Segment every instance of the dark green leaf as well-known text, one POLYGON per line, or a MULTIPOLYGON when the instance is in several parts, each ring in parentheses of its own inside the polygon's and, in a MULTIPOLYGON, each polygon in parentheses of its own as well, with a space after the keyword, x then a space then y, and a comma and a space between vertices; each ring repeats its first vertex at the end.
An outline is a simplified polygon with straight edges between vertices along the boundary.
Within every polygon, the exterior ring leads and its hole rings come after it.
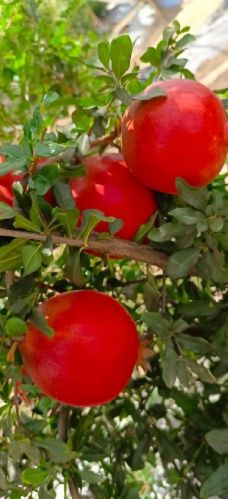
POLYGON ((71 460, 75 457, 76 457, 76 453, 70 450, 66 443, 60 440, 53 438, 44 438, 42 439, 36 439, 35 441, 35 445, 40 448, 47 450, 50 456, 51 460, 55 462, 56 463, 65 463, 71 460))
POLYGON ((210 229, 214 232, 220 232, 222 230, 224 223, 224 219, 221 217, 218 216, 210 220, 209 221, 210 229))
POLYGON ((134 241, 137 242, 142 242, 145 238, 154 225, 155 221, 157 217, 157 213, 158 212, 154 213, 146 223, 141 225, 138 230, 135 236, 134 237, 134 241))
POLYGON ((5 220, 14 218, 18 212, 18 209, 13 208, 7 204, 3 202, 0 201, 0 220, 5 220))
POLYGON ((76 227, 79 215, 79 211, 77 208, 65 209, 59 208, 57 207, 52 210, 53 215, 54 215, 57 219, 61 225, 65 228, 66 232, 66 233, 69 237, 73 234, 72 233, 76 227))
POLYGON ((100 61, 107 70, 109 68, 110 52, 110 44, 106 41, 102 41, 98 44, 97 49, 98 53, 98 57, 100 61))
POLYGON ((50 327, 49 326, 45 317, 39 309, 35 308, 34 310, 33 308, 30 318, 31 322, 46 336, 51 337, 53 337, 55 333, 53 329, 50 327))
POLYGON ((40 268, 42 262, 41 251, 41 244, 38 245, 34 244, 28 244, 21 249, 22 259, 24 270, 24 275, 27 275, 33 272, 34 272, 40 268))
POLYGON ((218 469, 211 474, 210 475, 208 479, 204 482, 200 492, 201 492, 201 496, 206 499, 211 498, 214 496, 218 497, 219 496, 227 497, 228 491, 228 463, 221 465, 218 469))
POLYGON ((80 473, 81 479, 87 483, 92 484, 96 484, 102 481, 103 477, 101 475, 90 470, 81 470, 80 473))
POLYGON ((204 220, 205 218, 203 214, 191 208, 185 207, 187 208, 176 208, 170 211, 169 213, 180 222, 187 225, 193 225, 204 220))
POLYGON ((50 189, 54 184, 58 178, 59 174, 59 168, 57 164, 51 164, 53 165, 48 165, 44 166, 41 170, 34 174, 29 180, 29 184, 32 189, 36 190, 37 194, 41 196, 45 195, 50 189))
POLYGON ((14 227, 18 229, 24 229, 31 232, 40 232, 40 228, 36 226, 33 222, 25 218, 23 215, 19 214, 16 217, 14 224, 14 227))
POLYGON ((115 217, 106 217, 101 211, 97 210, 91 210, 84 210, 83 212, 82 223, 79 235, 79 237, 83 239, 86 245, 88 238, 92 231, 93 231, 100 221, 105 221, 103 222, 111 223, 116 221, 115 217))
POLYGON ((36 144, 35 148, 35 152, 37 155, 37 156, 45 158, 45 157, 49 157, 54 156, 59 154, 65 150, 65 146, 63 144, 59 144, 54 142, 42 142, 44 143, 40 143, 36 144))
POLYGON ((8 161, 1 163, 0 170, 0 176, 5 174, 11 171, 22 170, 23 170, 23 167, 25 167, 27 161, 27 157, 25 156, 21 157, 23 158, 9 159, 8 161))
POLYGON ((208 432, 205 436, 206 439, 208 443, 217 453, 222 454, 228 454, 228 430, 226 427, 225 429, 219 428, 220 429, 215 429, 208 432))
POLYGON ((153 230, 148 233, 148 237, 151 241, 158 242, 164 242, 183 235, 183 225, 177 222, 169 222, 161 225, 160 227, 152 229, 153 230))
POLYGON ((146 90, 142 93, 135 95, 131 95, 132 99, 142 101, 146 101, 154 99, 160 97, 166 97, 166 92, 164 89, 157 87, 156 87, 146 90))
POLYGON ((37 486, 41 485, 49 478, 49 474, 47 470, 43 470, 39 468, 28 468, 21 473, 21 478, 23 482, 29 485, 37 486))
POLYGON ((173 387, 174 384, 177 376, 177 364, 178 358, 176 353, 174 349, 168 346, 169 347, 165 347, 165 349, 162 355, 162 376, 163 380, 165 383, 169 388, 173 387))
POLYGON ((57 201, 59 205, 62 209, 74 209, 75 207, 75 202, 72 196, 71 190, 68 184, 67 184, 63 182, 57 181, 54 186, 54 194, 57 201))
POLYGON ((123 34, 112 40, 110 47, 110 58, 113 72, 118 80, 122 77, 125 72, 129 69, 131 58, 133 46, 130 36, 123 34))
POLYGON ((169 324, 167 320, 163 318, 161 314, 157 312, 147 312, 143 314, 143 321, 145 322, 149 329, 153 331, 159 335, 163 338, 167 338, 169 335, 169 328, 170 328, 169 324))
POLYGON ((183 349, 189 350, 200 354, 207 353, 212 351, 212 347, 211 346, 205 339, 200 337, 196 337, 186 334, 182 334, 178 335, 178 341, 183 349))
POLYGON ((209 383, 216 383, 217 381, 216 379, 209 370, 201 364, 200 365, 197 361, 187 358, 186 357, 185 361, 187 365, 191 370, 194 374, 195 374, 203 381, 209 383))
POLYGON ((208 197, 208 193, 206 188, 200 188, 202 189, 192 187, 186 183, 188 182, 181 178, 177 178, 176 181, 176 186, 179 194, 184 201, 191 206, 197 210, 204 210, 207 204, 208 197))
POLYGON ((188 274, 188 273, 196 263, 200 256, 200 248, 189 248, 177 252, 172 255, 169 259, 166 270, 169 276, 175 279, 184 276, 188 274))

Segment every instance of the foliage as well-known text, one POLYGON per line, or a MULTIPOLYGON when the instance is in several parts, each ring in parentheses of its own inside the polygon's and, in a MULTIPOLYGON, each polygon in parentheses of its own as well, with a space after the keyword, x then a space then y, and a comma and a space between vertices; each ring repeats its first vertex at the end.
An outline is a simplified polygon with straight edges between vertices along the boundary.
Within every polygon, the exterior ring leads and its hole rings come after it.
POLYGON ((14 125, 20 125, 16 143, 3 145, 0 150, 7 158, 1 165, 1 174, 18 169, 25 174, 23 181, 14 184, 16 202, 13 208, 1 202, 0 257, 1 406, 0 411, 1 441, 0 496, 6 498, 34 497, 33 491, 37 491, 40 499, 52 499, 58 484, 63 484, 63 496, 67 497, 67 484, 82 490, 82 497, 130 499, 157 497, 159 490, 163 497, 181 498, 217 496, 227 498, 228 445, 227 366, 228 343, 227 276, 227 238, 228 216, 224 176, 220 176, 207 188, 193 189, 181 179, 177 180, 178 196, 158 195, 160 225, 142 229, 149 239, 152 248, 166 255, 168 263, 164 271, 147 264, 123 258, 117 260, 95 257, 67 244, 56 245, 56 236, 81 239, 85 248, 96 225, 104 218, 109 224, 111 234, 102 234, 103 241, 110 240, 118 229, 120 221, 93 210, 84 213, 82 228, 75 227, 80 214, 73 201, 66 179, 83 174, 81 156, 95 150, 103 151, 108 144, 120 149, 119 132, 121 116, 131 98, 143 99, 141 92, 154 78, 165 78, 175 75, 190 76, 180 55, 186 44, 192 40, 187 28, 181 29, 177 22, 164 31, 163 39, 156 48, 149 48, 141 58, 153 66, 147 81, 142 80, 139 67, 131 68, 132 43, 128 35, 122 35, 110 42, 102 41, 98 43, 98 57, 92 55, 97 38, 94 32, 87 33, 81 11, 87 2, 59 2, 59 9, 53 11, 50 2, 5 2, 2 7, 7 36, 1 40, 2 48, 9 54, 1 74, 4 91, 1 121, 4 125, 3 136, 14 132, 14 125), (117 399, 107 405, 83 410, 63 407, 42 394, 21 369, 21 360, 17 347, 27 327, 26 322, 29 317, 50 337, 53 333, 37 309, 37 304, 56 293, 83 287, 107 291, 125 305, 137 323, 139 332, 148 342, 153 350, 148 372, 138 367, 129 385, 117 399), (57 117, 68 114, 68 104, 75 106, 68 132, 58 131, 57 117), (52 207, 43 196, 52 188, 59 205, 52 207), (40 170, 38 163, 39 158, 46 158, 46 165, 40 170), (23 124, 32 106, 33 116, 23 124), (77 28, 80 36, 73 40, 72 35, 77 28), (29 231, 28 241, 20 231, 29 231))

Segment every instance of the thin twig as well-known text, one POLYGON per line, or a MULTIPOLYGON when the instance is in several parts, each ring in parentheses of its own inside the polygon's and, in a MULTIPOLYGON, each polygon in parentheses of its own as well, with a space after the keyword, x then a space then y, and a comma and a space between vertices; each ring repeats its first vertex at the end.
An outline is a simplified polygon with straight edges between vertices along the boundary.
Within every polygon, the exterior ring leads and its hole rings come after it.
MULTIPOLYGON (((68 438, 68 430, 69 412, 69 408, 65 406, 61 406, 59 411, 58 420, 58 435, 61 440, 66 443, 68 438)), ((81 496, 74 478, 72 478, 72 477, 68 479, 68 485, 70 493, 72 499, 81 499, 81 496)))
POLYGON ((10 288, 12 285, 14 281, 14 271, 12 270, 8 270, 6 273, 5 277, 6 285, 7 295, 9 292, 10 288))
POLYGON ((166 313, 167 297, 166 280, 166 276, 167 278, 165 271, 163 271, 162 282, 162 314, 164 314, 166 313))

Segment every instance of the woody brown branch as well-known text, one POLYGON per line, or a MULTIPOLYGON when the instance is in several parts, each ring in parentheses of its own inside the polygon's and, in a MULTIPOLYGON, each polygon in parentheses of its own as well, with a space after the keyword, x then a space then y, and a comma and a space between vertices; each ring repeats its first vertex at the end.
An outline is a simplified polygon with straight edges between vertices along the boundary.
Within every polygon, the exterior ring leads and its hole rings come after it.
MULTIPOLYGON (((94 235, 89 238, 86 246, 87 248, 99 253, 109 255, 115 255, 124 258, 128 258, 140 262, 151 264, 165 270, 168 259, 168 255, 153 249, 149 246, 136 243, 129 241, 121 240, 117 238, 113 238, 109 240, 100 240, 94 235)), ((11 237, 44 242, 48 236, 44 234, 24 231, 0 228, 0 237, 11 237)), ((71 238, 55 234, 51 234, 52 242, 57 245, 64 244, 75 247, 82 248, 86 245, 83 240, 76 237, 75 238, 71 238)))

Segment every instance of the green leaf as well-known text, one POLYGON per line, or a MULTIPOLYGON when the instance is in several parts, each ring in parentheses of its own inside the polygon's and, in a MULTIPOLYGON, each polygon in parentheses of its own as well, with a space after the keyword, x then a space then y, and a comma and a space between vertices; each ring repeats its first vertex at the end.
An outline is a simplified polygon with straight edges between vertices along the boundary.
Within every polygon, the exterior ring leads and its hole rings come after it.
POLYGON ((131 58, 133 46, 131 39, 129 35, 124 34, 112 40, 110 47, 110 56, 112 68, 113 72, 118 80, 122 77, 125 72, 129 69, 131 58))
POLYGON ((35 196, 33 196, 32 202, 32 206, 29 213, 30 217, 31 220, 34 225, 35 226, 41 230, 43 227, 43 223, 40 212, 39 207, 39 206, 36 199, 35 200, 35 196))
POLYGON ((85 244, 87 243, 89 235, 90 235, 92 231, 93 231, 100 221, 111 223, 115 222, 117 219, 114 217, 106 217, 101 211, 97 210, 91 210, 93 209, 89 210, 83 210, 82 223, 80 230, 79 237, 83 239, 85 244))
POLYGON ((5 325, 6 332, 8 336, 19 336, 27 332, 27 324, 25 321, 18 317, 12 317, 8 319, 5 325))
POLYGON ((40 268, 42 262, 41 249, 41 244, 38 245, 34 244, 27 244, 27 245, 23 247, 21 251, 24 270, 24 275, 27 275, 34 272, 40 268))
POLYGON ((35 152, 37 156, 45 158, 45 157, 49 157, 54 156, 59 154, 65 150, 65 145, 56 143, 54 142, 44 142, 36 144, 35 148, 35 152))
POLYGON ((200 248, 189 248, 177 252, 172 255, 169 259, 166 270, 168 275, 174 279, 179 278, 188 274, 188 273, 198 260, 200 256, 200 248))
POLYGON ((63 182, 57 181, 54 186, 54 194, 57 201, 59 205, 62 209, 74 209, 75 207, 75 202, 72 195, 71 189, 70 189, 69 185, 63 182))
POLYGON ((14 227, 18 229, 24 229, 31 232, 40 232, 40 228, 36 226, 33 222, 25 218, 23 215, 19 214, 16 217, 14 224, 14 227))
POLYGON ((166 91, 163 89, 158 87, 154 87, 136 95, 131 95, 132 99, 142 101, 146 101, 154 99, 160 97, 166 97, 166 91))
POLYGON ((22 262, 21 252, 20 250, 22 246, 26 244, 26 241, 21 239, 15 239, 8 244, 0 248, 0 272, 3 272, 10 269, 14 269, 21 266, 22 262))
POLYGON ((58 178, 59 174, 59 166, 56 164, 51 164, 53 165, 48 165, 44 166, 41 170, 34 174, 29 180, 29 186, 36 191, 38 195, 42 196, 46 194, 54 184, 58 178))
POLYGON ((196 37, 193 35, 189 34, 185 34, 183 37, 176 42, 175 47, 177 49, 181 49, 185 47, 189 44, 195 41, 196 37))
POLYGON ((220 232, 222 230, 224 223, 224 219, 221 217, 218 216, 210 220, 209 221, 210 229, 214 232, 220 232))
POLYGON ((187 208, 176 208, 170 211, 169 214, 175 218, 180 222, 187 225, 194 225, 201 221, 205 220, 205 216, 202 213, 191 208, 185 207, 187 208))
MULTIPOLYGON (((19 159, 24 157, 24 150, 21 146, 13 144, 6 144, 0 147, 0 154, 5 155, 12 159, 19 159)), ((1 167, 0 169, 1 171, 1 167)))
POLYGON ((164 242, 183 235, 183 225, 177 222, 168 222, 163 224, 159 227, 154 229, 148 233, 148 237, 151 241, 158 242, 164 242))
MULTIPOLYGON (((14 218, 18 212, 18 209, 13 208, 7 204, 3 202, 0 201, 0 220, 5 220, 14 218)), ((0 181, 1 183, 1 179, 0 177, 0 181)))
POLYGON ((50 459, 56 463, 66 463, 66 462, 70 461, 76 457, 76 453, 75 452, 70 450, 67 444, 60 440, 55 438, 46 438, 40 439, 36 438, 35 443, 37 447, 45 449, 48 453, 50 457, 50 459))
POLYGON ((221 496, 225 498, 228 493, 228 463, 221 465, 217 470, 211 473, 208 479, 204 482, 200 492, 202 498, 206 499, 211 498, 214 496, 219 497, 217 496, 221 496))
POLYGON ((92 484, 96 484, 102 481, 103 479, 103 477, 101 475, 90 470, 81 470, 80 473, 81 479, 87 483, 92 484))
POLYGON ((188 350, 192 351, 196 353, 202 353, 200 354, 211 352, 212 348, 210 344, 205 339, 200 337, 196 337, 186 334, 179 334, 177 339, 180 344, 181 344, 182 348, 188 350))
POLYGON ((46 107, 55 102, 59 100, 60 97, 58 93, 54 91, 50 91, 44 96, 42 102, 41 101, 41 106, 45 106, 46 107))
POLYGON ((48 471, 47 470, 43 470, 39 468, 28 468, 21 473, 21 478, 24 483, 29 485, 33 485, 35 487, 43 484, 50 476, 48 471))
POLYGON ((209 383, 216 383, 217 381, 216 379, 209 370, 210 369, 205 368, 201 363, 200 365, 197 361, 187 358, 185 358, 185 361, 187 365, 191 370, 194 374, 195 374, 203 381, 209 383))
POLYGON ((84 278, 81 266, 81 256, 82 254, 80 249, 73 249, 73 247, 70 251, 69 257, 66 266, 66 275, 70 280, 73 284, 79 288, 83 287, 85 284, 85 278, 84 278))
POLYGON ((162 362, 162 377, 164 382, 169 388, 173 387, 174 384, 177 376, 177 364, 178 358, 176 353, 174 349, 168 346, 167 348, 166 346, 161 358, 162 362))
POLYGON ((112 236, 113 236, 120 231, 119 230, 123 227, 124 223, 125 222, 121 219, 116 219, 112 222, 109 222, 109 231, 112 236))
POLYGON ((153 227, 156 219, 157 217, 157 210, 144 225, 143 223, 139 228, 135 236, 134 237, 134 241, 139 243, 143 241, 149 232, 153 227))
POLYGON ((180 314, 186 317, 205 317, 212 318, 219 314, 223 307, 223 305, 218 303, 208 302, 204 300, 193 300, 189 303, 185 304, 180 304, 180 314))
POLYGON ((154 331, 157 334, 161 336, 161 338, 167 338, 169 335, 169 331, 170 327, 168 322, 167 320, 163 318, 161 314, 157 312, 145 312, 143 315, 143 320, 146 324, 150 330, 154 331))
POLYGON ((106 41, 102 41, 98 44, 97 49, 98 53, 98 57, 100 61, 106 69, 109 69, 110 51, 110 44, 106 41))
POLYGON ((31 321, 45 336, 52 337, 55 335, 55 331, 50 327, 49 326, 45 317, 42 313, 38 308, 36 308, 32 310, 30 318, 31 321))
POLYGON ((227 428, 223 429, 221 428, 219 429, 215 429, 208 432, 205 436, 206 439, 208 443, 217 453, 222 454, 228 454, 228 430, 227 428))
POLYGON ((77 208, 65 209, 59 208, 57 207, 52 210, 53 215, 56 217, 59 222, 65 229, 68 236, 71 237, 72 233, 76 227, 80 212, 77 208))
POLYGON ((27 162, 27 157, 25 156, 21 157, 23 158, 9 159, 8 161, 1 163, 0 172, 0 177, 5 174, 11 171, 22 170, 25 166, 27 162))
POLYGON ((208 192, 206 188, 200 188, 202 189, 192 187, 183 179, 178 177, 176 180, 176 184, 177 190, 181 198, 188 204, 197 210, 204 210, 207 205, 208 197, 208 192))

